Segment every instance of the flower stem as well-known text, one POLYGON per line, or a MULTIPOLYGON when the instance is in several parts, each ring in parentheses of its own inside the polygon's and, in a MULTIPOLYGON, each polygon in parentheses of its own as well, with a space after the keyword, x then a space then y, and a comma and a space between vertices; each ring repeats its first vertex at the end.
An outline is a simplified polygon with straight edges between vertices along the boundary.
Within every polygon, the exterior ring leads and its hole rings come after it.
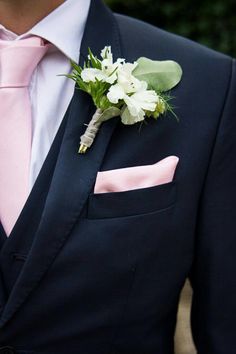
POLYGON ((84 134, 81 136, 80 141, 80 147, 78 152, 79 154, 83 154, 86 153, 87 149, 92 145, 97 134, 100 126, 102 122, 100 121, 99 120, 103 112, 102 110, 98 108, 94 114, 89 124, 88 125, 86 130, 84 134))

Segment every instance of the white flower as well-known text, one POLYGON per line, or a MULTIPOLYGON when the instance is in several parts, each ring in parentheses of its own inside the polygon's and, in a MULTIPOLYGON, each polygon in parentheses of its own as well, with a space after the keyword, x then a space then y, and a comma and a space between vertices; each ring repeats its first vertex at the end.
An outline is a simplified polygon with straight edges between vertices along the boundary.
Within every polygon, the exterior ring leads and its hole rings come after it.
POLYGON ((126 103, 127 107, 127 109, 123 112, 122 117, 122 123, 127 124, 133 124, 140 121, 143 121, 145 116, 145 111, 149 111, 154 112, 156 108, 158 101, 158 97, 157 93, 153 90, 149 90, 148 91, 146 82, 142 82, 142 86, 139 91, 130 96, 126 95, 124 98, 124 102, 126 103))
POLYGON ((149 90, 148 91, 146 82, 141 82, 143 83, 142 88, 131 96, 127 98, 125 96, 124 100, 127 105, 130 112, 134 117, 142 107, 143 110, 154 112, 156 108, 156 106, 158 102, 158 97, 157 93, 153 90, 149 90))
POLYGON ((101 63, 102 67, 102 71, 104 75, 105 76, 104 81, 112 85, 117 79, 117 75, 116 71, 118 67, 119 64, 117 62, 115 63, 109 61, 111 60, 107 59, 104 59, 101 63))
POLYGON ((117 104, 119 100, 122 100, 128 94, 134 93, 141 89, 142 85, 142 82, 137 79, 132 75, 132 71, 134 70, 137 65, 137 63, 123 63, 123 65, 120 65, 117 69, 116 73, 117 77, 117 82, 115 85, 111 86, 107 95, 107 97, 111 103, 117 104))
POLYGON ((87 83, 90 82, 95 82, 97 78, 98 81, 102 81, 106 79, 106 75, 101 70, 93 68, 86 68, 82 70, 81 75, 82 80, 87 83))
POLYGON ((111 47, 105 47, 101 52, 101 56, 103 60, 99 63, 101 63, 101 69, 89 68, 85 68, 81 73, 81 77, 84 82, 91 82, 89 81, 95 82, 96 80, 104 82, 106 82, 112 85, 113 84, 117 81, 117 69, 123 65, 125 61, 126 60, 119 58, 114 64, 113 61, 113 56, 111 52, 111 47))
POLYGON ((103 59, 101 63, 102 69, 102 71, 105 75, 106 76, 104 81, 108 82, 108 83, 112 84, 116 81, 117 77, 115 73, 115 71, 117 67, 113 62, 113 56, 111 51, 111 47, 109 46, 110 47, 105 47, 101 52, 101 56, 103 59))
POLYGON ((121 100, 125 98, 126 94, 123 88, 118 84, 111 86, 107 95, 108 100, 112 103, 115 104, 117 104, 119 100, 121 100))
POLYGON ((108 67, 104 66, 102 69, 102 70, 94 68, 86 68, 82 70, 81 75, 82 80, 87 83, 90 82, 95 82, 96 80, 104 82, 108 82, 108 83, 112 84, 117 80, 117 76, 115 72, 116 67, 115 69, 112 64, 112 67, 108 67))
POLYGON ((101 55, 102 59, 110 59, 113 63, 113 56, 111 50, 111 46, 105 46, 103 50, 101 51, 101 55))
POLYGON ((137 92, 141 87, 141 81, 137 79, 132 75, 132 71, 134 70, 137 65, 137 63, 132 64, 130 63, 125 63, 118 69, 117 73, 118 79, 118 83, 123 89, 127 94, 137 92))

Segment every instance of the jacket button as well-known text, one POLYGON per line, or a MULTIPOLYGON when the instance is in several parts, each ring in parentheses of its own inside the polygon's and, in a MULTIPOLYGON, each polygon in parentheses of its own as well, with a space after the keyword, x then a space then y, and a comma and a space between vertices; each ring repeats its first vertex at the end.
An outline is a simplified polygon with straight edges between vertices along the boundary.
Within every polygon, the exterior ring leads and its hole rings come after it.
POLYGON ((5 347, 0 347, 0 354, 15 354, 16 352, 13 347, 7 346, 3 346, 5 347))

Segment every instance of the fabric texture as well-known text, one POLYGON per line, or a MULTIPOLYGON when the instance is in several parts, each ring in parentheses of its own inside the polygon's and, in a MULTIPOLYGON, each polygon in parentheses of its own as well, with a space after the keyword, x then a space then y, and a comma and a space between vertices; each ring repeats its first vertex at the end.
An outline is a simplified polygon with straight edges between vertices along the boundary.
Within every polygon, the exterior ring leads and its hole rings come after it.
POLYGON ((41 39, 37 37, 27 39, 15 42, 11 42, 0 40, 0 66, 1 70, 0 89, 0 158, 1 162, 0 167, 0 218, 7 235, 9 235, 16 221, 27 198, 29 191, 29 173, 31 149, 31 109, 28 88, 31 76, 37 65, 48 49, 50 45, 44 45, 41 39))

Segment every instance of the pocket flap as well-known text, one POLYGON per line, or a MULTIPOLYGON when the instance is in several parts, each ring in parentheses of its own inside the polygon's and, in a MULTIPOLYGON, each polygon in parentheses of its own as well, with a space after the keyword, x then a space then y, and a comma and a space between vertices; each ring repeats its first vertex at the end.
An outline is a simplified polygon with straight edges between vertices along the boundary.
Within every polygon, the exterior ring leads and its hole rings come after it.
POLYGON ((106 218, 123 217, 154 212, 168 208, 175 202, 176 196, 176 182, 172 180, 172 182, 156 186, 122 192, 117 192, 94 194, 90 194, 88 204, 87 217, 92 219, 101 218, 106 218))

